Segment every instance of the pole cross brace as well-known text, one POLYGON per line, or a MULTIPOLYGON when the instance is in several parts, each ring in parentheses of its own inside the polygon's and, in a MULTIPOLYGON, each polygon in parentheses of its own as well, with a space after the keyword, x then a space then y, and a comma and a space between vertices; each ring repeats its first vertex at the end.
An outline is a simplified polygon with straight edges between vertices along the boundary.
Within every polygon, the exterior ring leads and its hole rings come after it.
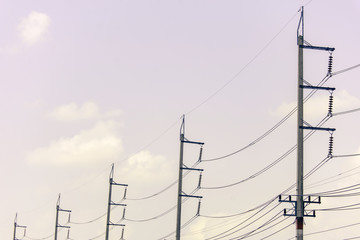
POLYGON ((317 130, 328 131, 334 132, 333 131, 337 130, 334 128, 329 128, 313 127, 303 126, 299 126, 300 129, 317 130))
POLYGON ((193 144, 204 145, 204 143, 202 142, 191 141, 185 140, 181 140, 181 142, 186 143, 193 144))
POLYGON ((73 211, 69 210, 61 209, 59 206, 58 210, 63 212, 67 212, 71 213, 73 211))
POLYGON ((298 86, 301 88, 312 89, 322 90, 335 91, 336 89, 337 88, 327 87, 313 86, 303 85, 298 86))
POLYGON ((316 197, 312 196, 308 196, 306 198, 305 197, 303 202, 306 203, 311 204, 309 203, 314 203, 321 204, 321 197, 319 196, 314 196, 316 197), (311 197, 314 199, 312 201, 311 197))
POLYGON ((22 226, 15 223, 15 227, 20 228, 27 228, 27 226, 22 226))
POLYGON ((125 227, 125 224, 116 224, 111 222, 106 225, 113 226, 118 226, 125 227))
POLYGON ((190 195, 184 194, 179 195, 182 197, 196 198, 200 198, 200 199, 204 197, 200 196, 190 195))
POLYGON ((316 217, 315 210, 311 210, 307 211, 304 209, 304 217, 316 217))
POLYGON ((331 51, 331 52, 335 50, 335 48, 327 47, 314 46, 304 45, 299 45, 300 48, 311 49, 316 50, 331 51))
POLYGON ((112 201, 111 200, 110 205, 119 206, 125 206, 123 207, 128 206, 126 204, 116 203, 112 201))
POLYGON ((187 170, 200 171, 205 171, 203 169, 191 168, 189 168, 185 166, 186 167, 181 167, 182 170, 187 170))
POLYGON ((120 184, 113 181, 111 183, 112 185, 121 186, 127 187, 129 185, 127 184, 120 184))
POLYGON ((294 209, 284 209, 284 214, 282 215, 287 216, 296 216, 296 213, 294 209))
POLYGON ((71 227, 70 226, 66 226, 60 225, 58 223, 57 227, 63 228, 67 228, 70 229, 71 227))
POLYGON ((277 196, 279 197, 279 202, 285 202, 296 203, 297 201, 296 200, 292 200, 292 196, 290 195, 288 196, 284 199, 283 200, 281 195, 277 196))

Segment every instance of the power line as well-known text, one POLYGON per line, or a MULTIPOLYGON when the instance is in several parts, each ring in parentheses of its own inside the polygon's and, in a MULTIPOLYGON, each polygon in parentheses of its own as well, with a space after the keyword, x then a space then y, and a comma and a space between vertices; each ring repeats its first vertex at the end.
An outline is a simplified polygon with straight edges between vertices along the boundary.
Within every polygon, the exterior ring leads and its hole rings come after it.
POLYGON ((359 111, 360 111, 360 108, 357 108, 353 109, 346 111, 335 113, 333 113, 333 116, 336 116, 346 114, 353 113, 359 111))
MULTIPOLYGON (((297 106, 296 106, 284 117, 277 123, 267 131, 256 139, 247 145, 229 154, 219 157, 208 159, 202 160, 202 162, 207 162, 220 160, 234 155, 238 153, 243 151, 259 142, 269 135, 279 127, 285 122, 296 112, 297 112, 297 106)), ((317 91, 317 89, 312 89, 309 93, 304 99, 304 103, 308 101, 317 91)), ((317 85, 317 86, 321 86, 327 82, 331 76, 330 75, 326 75, 317 85)))
MULTIPOLYGON (((213 187, 202 187, 200 188, 208 190, 215 189, 221 189, 230 187, 243 183, 252 179, 258 176, 267 171, 276 165, 297 149, 297 145, 294 145, 286 152, 281 156, 271 163, 262 169, 248 177, 244 179, 234 183, 226 185, 213 187)), ((315 125, 318 127, 322 126, 324 124, 328 121, 330 117, 326 116, 323 120, 321 120, 319 124, 315 125)), ((305 141, 312 136, 315 132, 316 131, 312 130, 305 136, 304 141, 305 141)))
MULTIPOLYGON (((130 222, 146 222, 160 218, 175 210, 177 206, 176 204, 175 206, 174 206, 162 213, 156 216, 150 218, 144 219, 132 219, 124 218, 124 220, 126 220, 130 222)), ((184 203, 190 198, 188 197, 187 197, 182 200, 182 203, 184 203)), ((190 193, 193 194, 199 190, 197 189, 195 189, 195 190, 190 193)))
POLYGON ((203 101, 192 109, 186 113, 186 115, 190 114, 199 108, 210 100, 214 97, 232 82, 252 63, 267 49, 270 45, 283 31, 292 21, 298 14, 298 12, 295 13, 286 23, 280 30, 281 31, 277 32, 273 38, 265 44, 265 46, 258 51, 253 58, 250 59, 235 75, 217 90, 203 101))
POLYGON ((279 203, 274 207, 268 211, 264 214, 254 220, 246 225, 236 230, 235 229, 239 227, 243 224, 247 222, 256 216, 261 212, 267 208, 267 207, 274 201, 270 202, 255 213, 243 221, 234 226, 227 230, 223 232, 209 238, 206 238, 206 240, 210 240, 212 239, 214 240, 219 239, 230 236, 231 235, 249 226, 255 222, 262 218, 277 207, 277 206, 281 205, 279 203))
POLYGON ((314 235, 318 234, 328 232, 342 229, 355 226, 358 225, 360 225, 360 223, 355 223, 353 224, 345 225, 338 227, 329 229, 316 232, 305 234, 303 235, 306 236, 314 235))

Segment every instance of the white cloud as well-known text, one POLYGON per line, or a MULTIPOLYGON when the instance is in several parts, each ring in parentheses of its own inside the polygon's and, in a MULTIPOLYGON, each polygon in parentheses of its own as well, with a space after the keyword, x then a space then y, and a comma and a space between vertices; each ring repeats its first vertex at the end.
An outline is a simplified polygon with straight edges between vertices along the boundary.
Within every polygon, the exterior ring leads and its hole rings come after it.
POLYGON ((279 105, 279 106, 274 109, 269 109, 270 115, 278 117, 283 117, 289 113, 292 112, 290 111, 296 107, 296 103, 294 102, 284 102, 279 105))
MULTIPOLYGON (((329 101, 329 95, 315 95, 306 103, 304 107, 305 117, 308 118, 317 118, 326 116, 328 111, 329 101)), ((333 109, 333 113, 347 110, 360 107, 360 99, 354 96, 351 96, 346 90, 342 90, 338 92, 334 91, 333 109)), ((287 115, 293 108, 297 106, 297 104, 294 100, 294 102, 284 102, 279 105, 275 110, 270 110, 270 114, 274 116, 281 117, 287 115)))
POLYGON ((172 175, 173 171, 171 164, 167 160, 164 156, 151 154, 149 151, 141 151, 128 159, 124 166, 121 167, 122 171, 122 176, 126 176, 130 181, 134 181, 140 183, 148 182, 153 181, 161 181, 165 179, 170 179, 172 175))
POLYGON ((23 42, 24 42, 29 45, 33 45, 43 40, 46 33, 50 24, 50 17, 43 13, 32 11, 26 18, 22 19, 22 20, 18 26, 19 34, 23 42))
POLYGON ((75 103, 65 104, 55 108, 54 110, 47 114, 47 116, 58 121, 71 122, 75 121, 95 119, 104 118, 110 119, 118 117, 121 115, 122 111, 118 109, 111 110, 102 114, 98 105, 92 102, 87 102, 80 105, 75 103))
POLYGON ((95 103, 91 102, 87 102, 82 105, 83 106, 78 106, 77 104, 73 103, 62 105, 56 108, 50 113, 49 112, 48 116, 59 121, 73 121, 80 120, 93 119, 97 117, 99 117, 99 108, 95 103))
POLYGON ((354 96, 351 96, 347 91, 343 90, 338 93, 339 94, 334 94, 334 108, 333 112, 339 112, 349 110, 355 108, 359 108, 360 106, 360 99, 354 96))
POLYGON ((107 162, 113 162, 118 160, 123 151, 123 147, 121 139, 116 133, 118 129, 119 125, 113 121, 103 121, 96 124, 93 128, 83 131, 78 134, 71 137, 61 138, 52 142, 46 147, 41 147, 29 153, 27 158, 30 163, 45 164, 60 166, 77 166, 82 165, 84 166, 107 162))

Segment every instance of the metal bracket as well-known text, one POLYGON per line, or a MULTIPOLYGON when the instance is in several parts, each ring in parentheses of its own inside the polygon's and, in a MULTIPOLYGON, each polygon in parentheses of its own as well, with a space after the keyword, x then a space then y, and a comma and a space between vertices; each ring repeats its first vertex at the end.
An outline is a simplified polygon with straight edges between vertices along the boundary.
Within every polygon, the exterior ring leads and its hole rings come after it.
POLYGON ((314 46, 303 45, 299 45, 300 48, 311 49, 316 50, 331 51, 331 52, 335 50, 335 48, 326 47, 314 46))

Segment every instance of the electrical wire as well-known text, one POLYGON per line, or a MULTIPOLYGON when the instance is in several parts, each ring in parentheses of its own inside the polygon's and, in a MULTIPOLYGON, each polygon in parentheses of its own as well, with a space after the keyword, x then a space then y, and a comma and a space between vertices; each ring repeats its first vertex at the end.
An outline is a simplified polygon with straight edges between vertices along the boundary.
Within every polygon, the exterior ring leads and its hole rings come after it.
MULTIPOLYGON (((198 215, 196 215, 191 218, 185 223, 179 228, 182 229, 186 227, 198 217, 198 215)), ((176 231, 174 231, 170 233, 165 236, 162 237, 156 240, 163 240, 167 238, 168 237, 172 236, 176 231)))
POLYGON ((358 153, 354 154, 342 155, 336 155, 332 157, 334 158, 338 158, 349 157, 353 157, 360 156, 360 154, 358 153))
POLYGON ((304 236, 316 235, 317 234, 328 232, 342 229, 355 226, 358 225, 360 225, 360 223, 355 223, 353 224, 345 225, 338 227, 329 229, 316 232, 304 234, 304 236))
MULTIPOLYGON (((297 112, 297 106, 296 106, 284 117, 277 123, 267 131, 259 137, 247 145, 229 154, 219 157, 207 159, 202 160, 202 162, 208 162, 220 160, 226 158, 227 158, 236 154, 243 151, 259 142, 265 138, 273 132, 278 128, 285 122, 296 112, 297 112)), ((308 101, 318 90, 316 89, 312 89, 309 93, 304 99, 304 103, 308 101)), ((327 75, 315 86, 323 86, 328 80, 331 76, 327 75)))
POLYGON ((200 214, 198 215, 201 217, 211 219, 217 219, 232 218, 232 219, 224 221, 221 223, 215 224, 217 225, 207 227, 201 230, 193 231, 192 232, 187 234, 188 235, 194 235, 198 233, 203 233, 207 232, 212 231, 219 228, 223 228, 235 222, 240 221, 236 218, 235 220, 234 217, 238 217, 245 214, 252 212, 258 209, 275 201, 278 197, 279 196, 276 196, 268 201, 252 209, 236 214, 224 216, 208 216, 200 214))
POLYGON ((236 230, 234 230, 250 220, 256 216, 261 212, 267 208, 270 204, 271 202, 270 203, 266 205, 258 211, 243 221, 234 226, 227 230, 223 232, 209 238, 206 238, 206 240, 214 240, 219 239, 230 236, 231 235, 249 226, 255 222, 262 218, 277 207, 281 203, 279 203, 274 207, 268 211, 264 214, 259 217, 246 225, 236 230), (232 231, 234 232, 231 232, 232 231))
MULTIPOLYGON (((135 201, 144 200, 152 198, 161 194, 168 190, 176 184, 178 183, 178 180, 175 180, 175 181, 163 189, 158 192, 155 193, 144 197, 134 198, 128 198, 127 196, 126 200, 135 201)), ((192 168, 194 168, 202 162, 199 159, 198 161, 194 163, 191 167, 192 168)), ((186 170, 183 175, 183 179, 192 171, 190 170, 186 170)))
POLYGON ((360 203, 356 203, 358 204, 354 204, 341 206, 330 208, 324 208, 316 209, 316 211, 338 211, 351 210, 355 210, 360 209, 360 207, 354 207, 356 206, 360 206, 360 203))
POLYGON ((254 211, 266 205, 267 205, 272 202, 278 198, 278 196, 275 197, 264 203, 259 205, 259 206, 253 208, 236 214, 221 216, 214 216, 202 215, 202 214, 199 216, 206 218, 218 219, 221 218, 231 218, 237 216, 243 215, 254 211))
POLYGON ((329 191, 319 192, 311 194, 311 195, 315 195, 323 197, 329 197, 340 196, 344 193, 347 193, 352 191, 359 190, 360 188, 360 184, 355 184, 353 185, 341 188, 330 190, 329 191))
POLYGON ((261 239, 261 240, 266 239, 274 235, 275 235, 280 232, 284 230, 293 225, 293 223, 291 223, 286 226, 273 233, 262 238, 261 239))
MULTIPOLYGON (((292 147, 286 152, 274 161, 262 169, 246 178, 234 183, 226 185, 213 187, 201 187, 201 189, 209 190, 220 189, 231 187, 245 182, 250 180, 258 176, 267 171, 276 165, 297 149, 297 145, 295 145, 292 147)), ((315 126, 319 127, 326 123, 330 118, 328 115, 327 117, 326 117, 320 121, 321 122, 315 126)), ((304 140, 305 141, 311 137, 315 132, 315 130, 311 130, 308 134, 305 135, 304 140)))
POLYGON ((244 234, 240 236, 233 238, 229 239, 232 240, 238 239, 238 240, 247 238, 252 237, 259 234, 264 232, 274 227, 275 227, 285 221, 288 220, 289 217, 284 218, 280 221, 275 223, 274 222, 283 217, 282 211, 281 211, 266 222, 257 228, 248 233, 244 234), (269 226, 270 227, 265 228, 268 224, 269 226), (272 224, 271 226, 270 224, 272 224), (263 227, 264 229, 262 229, 263 227))
POLYGON ((269 41, 265 44, 265 46, 258 51, 253 58, 252 58, 229 80, 217 90, 203 101, 192 109, 186 113, 187 116, 202 106, 214 97, 232 82, 251 64, 268 48, 271 44, 283 31, 293 20, 298 14, 298 12, 295 13, 286 23, 274 37, 269 41))
MULTIPOLYGON (((55 234, 54 233, 45 237, 40 238, 36 238, 30 237, 27 235, 23 237, 26 238, 30 240, 45 240, 50 238, 54 236, 55 234)), ((64 228, 62 228, 57 232, 59 232, 64 228)))
POLYGON ((331 114, 334 116, 336 116, 346 114, 353 113, 359 111, 360 111, 360 108, 357 108, 353 109, 341 112, 331 114))
POLYGON ((360 67, 360 64, 356 64, 358 65, 355 65, 351 67, 345 69, 335 72, 332 73, 332 76, 340 74, 354 69, 360 67))
MULTIPOLYGON (((160 218, 166 215, 171 212, 177 208, 177 205, 174 206, 162 213, 154 217, 153 217, 146 219, 141 219, 135 220, 137 219, 132 219, 124 218, 124 220, 126 220, 130 222, 146 222, 160 218)), ((189 195, 193 195, 195 193, 200 189, 197 188, 193 190, 189 195)), ((191 197, 184 197, 182 201, 182 203, 184 203, 191 197)))
POLYGON ((72 219, 69 223, 77 225, 89 224, 90 223, 96 222, 96 221, 101 219, 102 218, 107 215, 107 212, 101 215, 102 216, 97 217, 94 219, 88 221, 82 222, 72 221, 72 219))
MULTIPOLYGON (((318 181, 314 183, 308 184, 306 185, 306 189, 308 189, 321 186, 334 182, 339 181, 339 180, 347 178, 357 174, 360 174, 360 171, 353 173, 349 175, 344 175, 347 173, 349 173, 355 170, 360 168, 360 166, 353 168, 344 172, 338 174, 334 176, 329 177, 325 179, 318 181), (342 176, 341 178, 340 178, 337 177, 342 176), (339 179, 335 179, 333 178, 337 178, 339 179), (331 181, 327 181, 329 180, 331 180, 331 181), (330 179, 333 179, 335 180, 333 180, 330 179)), ((333 157, 334 159, 334 156, 333 157)))

